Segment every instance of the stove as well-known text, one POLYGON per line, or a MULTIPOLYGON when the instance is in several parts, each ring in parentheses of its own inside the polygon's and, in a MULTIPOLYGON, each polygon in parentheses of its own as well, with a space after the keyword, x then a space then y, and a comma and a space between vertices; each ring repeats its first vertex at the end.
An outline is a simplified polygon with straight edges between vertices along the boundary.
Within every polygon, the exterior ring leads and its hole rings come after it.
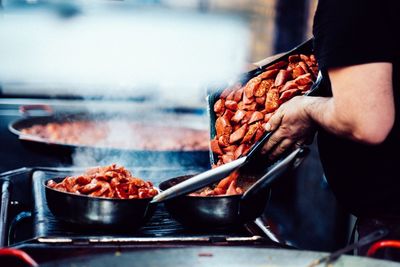
MULTIPOLYGON (((198 231, 187 229, 171 218, 162 205, 159 206, 151 221, 138 231, 131 233, 118 233, 86 231, 62 223, 56 220, 49 211, 38 182, 46 177, 61 176, 78 169, 72 167, 71 160, 64 155, 52 155, 43 150, 34 150, 23 143, 7 129, 9 124, 22 117, 18 110, 21 105, 36 104, 44 104, 52 106, 57 111, 86 111, 87 103, 78 100, 26 99, 0 99, 0 141, 2 148, 0 152, 0 182, 1 198, 0 221, 0 246, 4 246, 23 249, 40 262, 62 258, 67 258, 77 254, 91 254, 109 251, 165 247, 186 247, 202 245, 209 246, 282 247, 293 247, 304 250, 333 251, 344 246, 347 242, 349 229, 348 214, 341 209, 323 178, 316 147, 311 145, 311 152, 298 169, 273 184, 271 199, 263 215, 254 222, 235 229, 220 231, 198 231)), ((200 161, 180 160, 173 165, 167 161, 143 160, 143 154, 125 153, 122 157, 135 160, 123 165, 130 166, 134 174, 153 181, 157 184, 162 181, 174 177, 203 171, 209 168, 209 156, 207 150, 202 156, 200 161)), ((122 112, 143 108, 144 103, 114 104, 107 108, 116 108, 122 112)), ((93 102, 90 110, 104 109, 104 101, 93 102)), ((203 117, 205 111, 191 111, 203 117)), ((186 109, 172 112, 188 112, 186 109)))
MULTIPOLYGON (((98 253, 106 251, 117 251, 129 249, 161 248, 166 247, 209 246, 236 246, 289 247, 274 241, 274 235, 262 221, 252 222, 236 228, 215 230, 209 230, 187 229, 170 217, 162 204, 158 205, 154 215, 149 222, 140 229, 135 231, 115 232, 107 230, 101 230, 82 228, 76 225, 65 223, 55 218, 48 208, 43 185, 45 179, 65 176, 81 169, 75 168, 36 167, 32 168, 23 168, 2 174, 0 178, 2 194, 0 214, 1 218, 0 233, 1 246, 20 249, 24 250, 40 263, 57 258, 71 257, 81 253, 98 253)), ((156 186, 162 181, 177 176, 199 172, 199 168, 144 168, 136 167, 131 169, 135 175, 144 179, 153 181, 156 186)))

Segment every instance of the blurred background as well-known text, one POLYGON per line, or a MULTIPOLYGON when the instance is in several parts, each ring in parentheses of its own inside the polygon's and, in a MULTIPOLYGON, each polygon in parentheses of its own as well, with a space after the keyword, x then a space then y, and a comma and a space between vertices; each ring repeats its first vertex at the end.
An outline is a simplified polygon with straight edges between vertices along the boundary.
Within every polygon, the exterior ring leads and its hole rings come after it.
POLYGON ((317 0, 291 0, 206 0, 84 1, 0 0, 2 11, 0 15, 0 38, 2 42, 0 49, 0 90, 2 96, 66 97, 144 99, 155 101, 179 105, 199 106, 204 105, 205 88, 211 88, 220 83, 228 83, 245 70, 247 65, 278 53, 289 50, 311 37, 312 20, 317 0))

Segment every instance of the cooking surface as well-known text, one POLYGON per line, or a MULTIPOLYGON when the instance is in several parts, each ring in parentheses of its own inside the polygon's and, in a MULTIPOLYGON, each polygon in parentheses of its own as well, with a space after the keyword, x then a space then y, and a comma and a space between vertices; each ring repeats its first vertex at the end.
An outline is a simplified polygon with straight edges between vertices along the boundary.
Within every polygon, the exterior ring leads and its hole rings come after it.
MULTIPOLYGON (((65 237, 71 239, 75 238, 91 240, 90 242, 97 242, 102 239, 109 238, 108 242, 113 239, 116 240, 124 238, 128 242, 130 237, 133 242, 135 238, 149 237, 158 238, 185 238, 202 241, 209 241, 209 239, 220 237, 224 238, 237 237, 252 239, 253 235, 247 231, 245 227, 237 229, 225 230, 215 231, 217 230, 205 231, 188 230, 184 228, 170 217, 162 205, 158 205, 155 213, 149 223, 137 231, 133 232, 116 232, 112 230, 100 230, 76 227, 76 225, 68 224, 58 220, 51 213, 47 205, 43 183, 43 181, 56 177, 64 177, 71 174, 70 172, 35 171, 32 178, 33 182, 34 214, 33 220, 34 232, 34 237, 42 237, 41 241, 45 241, 44 237, 59 238, 65 237)), ((144 179, 153 181, 156 186, 165 179, 181 175, 184 172, 193 172, 193 170, 162 170, 154 171, 142 169, 129 168, 134 175, 144 179)), ((139 241, 147 241, 143 239, 139 241)))
MULTIPOLYGON (((145 243, 159 244, 160 242, 166 244, 195 243, 212 244, 216 242, 230 244, 247 243, 251 245, 256 243, 267 244, 274 244, 271 240, 267 238, 264 232, 253 223, 233 229, 213 230, 199 230, 187 229, 171 218, 162 205, 158 205, 155 213, 151 220, 142 228, 137 231, 119 231, 102 229, 82 228, 75 225, 62 222, 55 218, 48 208, 44 191, 43 181, 55 177, 63 177, 73 172, 62 170, 63 171, 51 170, 39 170, 33 171, 32 178, 32 210, 26 208, 15 216, 17 219, 10 221, 9 238, 9 245, 26 245, 39 243, 48 245, 57 244, 72 246, 85 244, 89 247, 92 245, 99 245, 118 246, 122 243, 139 245, 145 243), (25 233, 30 226, 32 229, 31 233, 25 233)), ((132 169, 133 173, 147 180, 152 180, 157 187, 160 181, 186 173, 192 173, 199 170, 181 169, 143 169, 137 167, 132 169)), ((18 198, 17 194, 22 192, 15 192, 10 194, 14 204, 18 198)), ((20 200, 18 205, 22 206, 29 205, 24 200, 20 200)), ((17 179, 15 181, 15 186, 18 186, 17 179)))

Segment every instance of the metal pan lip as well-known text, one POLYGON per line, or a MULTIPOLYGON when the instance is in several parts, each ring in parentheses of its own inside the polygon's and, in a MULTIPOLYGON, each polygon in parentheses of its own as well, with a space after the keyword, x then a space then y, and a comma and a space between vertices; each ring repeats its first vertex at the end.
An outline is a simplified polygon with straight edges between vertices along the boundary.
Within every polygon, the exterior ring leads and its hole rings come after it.
MULTIPOLYGON (((198 196, 188 195, 191 193, 177 197, 178 198, 188 198, 204 199, 215 199, 230 198, 234 199, 236 198, 241 199, 244 194, 226 195, 205 196, 198 196)), ((192 176, 195 174, 191 174, 187 175, 183 175, 172 178, 171 178, 160 183, 160 186, 165 183, 165 184, 175 179, 187 176, 192 176)), ((169 188, 173 186, 170 186, 164 189, 164 190, 169 188)), ((160 191, 162 191, 161 188, 160 191)), ((178 182, 177 184, 179 184, 178 182)), ((167 201, 169 201, 168 199, 167 201)))
MULTIPOLYGON (((90 199, 94 201, 103 201, 108 202, 106 201, 119 202, 149 202, 155 197, 147 198, 143 198, 123 199, 116 198, 98 197, 90 196, 82 194, 77 194, 69 192, 60 191, 52 188, 47 185, 48 181, 56 179, 64 179, 65 177, 64 178, 58 177, 54 177, 56 178, 47 179, 43 181, 43 185, 46 189, 54 192, 61 195, 69 196, 79 198, 83 198, 90 199)), ((161 191, 158 187, 154 187, 158 192, 159 194, 161 191)))
MULTIPOLYGON (((92 145, 79 144, 67 143, 59 141, 51 141, 45 138, 36 135, 30 134, 24 134, 21 130, 25 128, 20 129, 15 126, 19 123, 26 121, 27 118, 20 118, 8 124, 8 130, 13 134, 17 136, 20 140, 29 141, 40 143, 44 145, 55 146, 59 146, 72 149, 97 149, 116 150, 142 152, 162 153, 169 152, 175 153, 188 152, 209 153, 209 149, 195 149, 197 150, 189 149, 154 149, 132 148, 116 147, 112 146, 102 145, 96 145, 90 146, 92 145)), ((43 116, 39 118, 54 118, 51 116, 43 116)), ((190 129, 192 128, 186 127, 181 127, 184 128, 190 129)))
POLYGON ((182 197, 186 197, 200 199, 213 199, 230 198, 243 198, 241 197, 245 194, 236 194, 234 195, 223 195, 207 196, 195 196, 185 195, 182 197))

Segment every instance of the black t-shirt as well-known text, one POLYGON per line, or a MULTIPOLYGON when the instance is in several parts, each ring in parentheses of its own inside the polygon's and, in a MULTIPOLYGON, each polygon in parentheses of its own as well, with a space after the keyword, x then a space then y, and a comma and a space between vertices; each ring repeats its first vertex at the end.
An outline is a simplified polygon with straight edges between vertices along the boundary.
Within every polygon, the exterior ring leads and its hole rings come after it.
POLYGON ((399 69, 400 55, 400 1, 394 0, 319 0, 318 6, 314 19, 314 46, 316 55, 320 68, 326 76, 329 68, 376 62, 393 62, 393 82, 396 110, 395 125, 386 140, 380 145, 367 145, 358 143, 335 136, 321 129, 318 133, 318 142, 321 160, 327 179, 339 202, 352 213, 358 216, 400 216, 400 89, 399 85, 400 75, 399 69))

